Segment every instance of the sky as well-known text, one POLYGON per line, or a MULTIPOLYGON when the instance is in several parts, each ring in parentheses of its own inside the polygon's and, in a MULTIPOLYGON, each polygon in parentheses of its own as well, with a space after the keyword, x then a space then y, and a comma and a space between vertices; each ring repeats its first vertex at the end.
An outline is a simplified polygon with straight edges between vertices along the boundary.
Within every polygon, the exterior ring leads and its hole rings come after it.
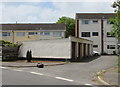
POLYGON ((115 10, 111 7, 112 3, 116 0, 2 0, 0 3, 0 23, 16 23, 17 20, 17 23, 55 23, 60 17, 64 16, 68 17, 75 18, 75 14, 78 13, 113 13, 114 11, 115 10))

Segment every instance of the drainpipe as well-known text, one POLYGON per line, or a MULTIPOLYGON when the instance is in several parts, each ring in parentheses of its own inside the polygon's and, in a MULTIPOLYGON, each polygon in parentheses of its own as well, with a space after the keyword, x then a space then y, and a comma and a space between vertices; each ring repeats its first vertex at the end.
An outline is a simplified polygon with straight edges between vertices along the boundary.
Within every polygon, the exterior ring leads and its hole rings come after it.
POLYGON ((13 39, 13 44, 14 42, 14 31, 12 29, 13 39))
POLYGON ((103 21, 104 15, 101 20, 101 53, 105 52, 104 51, 104 37, 103 34, 104 36, 103 31, 103 21))

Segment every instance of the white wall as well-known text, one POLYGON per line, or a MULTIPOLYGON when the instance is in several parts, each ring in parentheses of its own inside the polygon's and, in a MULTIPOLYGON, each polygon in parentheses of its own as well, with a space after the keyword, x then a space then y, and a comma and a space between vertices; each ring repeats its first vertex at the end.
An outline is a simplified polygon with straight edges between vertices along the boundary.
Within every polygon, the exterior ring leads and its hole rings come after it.
POLYGON ((71 49, 70 41, 67 39, 60 39, 58 40, 43 40, 37 41, 27 42, 23 42, 23 44, 20 48, 19 53, 19 57, 26 57, 26 53, 28 49, 29 51, 31 48, 33 55, 33 57, 44 58, 63 58, 70 59, 71 57, 71 51, 70 47, 71 49))
MULTIPOLYGON (((101 25, 100 26, 101 21, 99 20, 98 19, 98 23, 92 23, 92 20, 90 20, 89 24, 82 24, 82 20, 80 18, 79 23, 79 37, 81 37, 81 33, 82 32, 90 32, 91 36, 90 34, 90 37, 82 37, 83 38, 88 39, 93 41, 93 45, 98 45, 98 48, 93 48, 93 50, 100 52, 101 52, 101 27, 100 29, 101 25), (99 36, 92 36, 92 32, 98 32, 99 34, 99 36)), ((88 18, 88 20, 89 20, 89 19, 88 18)))
MULTIPOLYGON (((88 39, 93 41, 93 45, 98 45, 98 48, 93 48, 93 50, 100 52, 101 52, 101 19, 99 19, 98 23, 94 23, 93 24, 92 19, 87 19, 90 20, 89 24, 82 24, 82 20, 80 18, 79 20, 79 37, 81 37, 81 32, 90 32, 91 34, 91 36, 89 37, 82 37, 82 38, 88 39), (99 36, 92 36, 92 32, 99 32, 99 36)), ((109 54, 113 53, 113 51, 117 51, 117 40, 113 37, 107 37, 107 32, 110 32, 112 28, 112 25, 108 24, 107 25, 107 20, 104 19, 103 23, 103 27, 104 37, 103 35, 104 41, 104 52, 108 53, 109 54), (116 45, 116 49, 107 49, 107 45, 116 45)))
POLYGON ((104 20, 104 29, 103 27, 104 31, 104 49, 106 53, 111 54, 114 52, 112 51, 116 51, 117 53, 117 39, 114 37, 107 37, 107 32, 111 32, 112 28, 112 25, 111 24, 107 24, 107 20, 104 20), (116 45, 116 49, 107 49, 107 45, 116 45))

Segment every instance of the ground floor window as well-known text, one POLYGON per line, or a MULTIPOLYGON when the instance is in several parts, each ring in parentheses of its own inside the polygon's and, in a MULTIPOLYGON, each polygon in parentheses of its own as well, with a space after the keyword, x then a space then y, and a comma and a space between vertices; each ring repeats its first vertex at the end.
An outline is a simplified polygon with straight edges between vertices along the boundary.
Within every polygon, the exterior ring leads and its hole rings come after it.
POLYGON ((61 32, 53 32, 53 36, 58 37, 60 37, 62 35, 61 32))
POLYGON ((107 49, 115 49, 115 45, 107 45, 107 49))
POLYGON ((37 35, 37 32, 28 32, 28 35, 37 35))
POLYGON ((10 32, 2 32, 2 36, 10 36, 10 32))
POLYGON ((93 45, 93 48, 98 48, 98 45, 93 45))
POLYGON ((20 37, 21 37, 25 36, 25 32, 17 32, 17 36, 20 37))

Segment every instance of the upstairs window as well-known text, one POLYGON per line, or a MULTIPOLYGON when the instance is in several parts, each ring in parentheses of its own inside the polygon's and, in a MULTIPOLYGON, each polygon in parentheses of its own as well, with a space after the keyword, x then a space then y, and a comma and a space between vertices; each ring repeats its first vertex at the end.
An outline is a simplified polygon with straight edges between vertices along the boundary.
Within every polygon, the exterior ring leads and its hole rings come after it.
POLYGON ((40 32, 40 35, 43 35, 43 32, 40 32))
POLYGON ((89 20, 82 20, 82 24, 89 24, 89 20))
POLYGON ((10 32, 2 32, 2 36, 10 36, 10 32))
POLYGON ((63 34, 60 32, 53 32, 53 36, 58 37, 59 37, 63 34))
POLYGON ((44 32, 44 35, 50 35, 50 32, 44 32))
POLYGON ((112 36, 110 32, 109 32, 107 32, 107 37, 115 37, 113 34, 112 36))
POLYGON ((98 20, 93 20, 93 23, 98 23, 98 20))
POLYGON ((17 32, 17 36, 20 37, 24 37, 25 36, 25 32, 17 32))
POLYGON ((92 32, 92 36, 98 36, 98 32, 92 32))
POLYGON ((110 20, 107 20, 107 24, 113 24, 115 23, 108 21, 110 20))
POLYGON ((115 49, 115 45, 107 45, 107 49, 115 49))
POLYGON ((37 35, 37 32, 28 32, 28 35, 37 35))
POLYGON ((81 32, 82 37, 90 37, 90 32, 81 32))

